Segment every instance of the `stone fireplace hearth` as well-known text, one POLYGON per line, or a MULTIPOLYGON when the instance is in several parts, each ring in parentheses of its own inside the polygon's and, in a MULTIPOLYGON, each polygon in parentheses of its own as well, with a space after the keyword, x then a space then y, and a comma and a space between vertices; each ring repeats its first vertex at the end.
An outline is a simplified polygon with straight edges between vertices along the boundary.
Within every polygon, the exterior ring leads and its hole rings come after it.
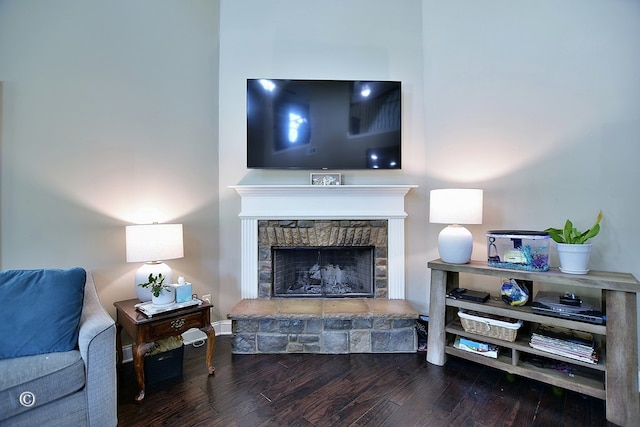
POLYGON ((238 354, 283 353, 316 353, 337 354, 360 353, 415 353, 417 346, 414 324, 419 314, 404 300, 396 300, 365 298, 337 298, 305 299, 275 298, 273 299, 244 299, 229 314, 233 324, 232 353, 238 354))
MULTIPOLYGON (((413 352, 417 348, 414 327, 418 314, 405 300, 404 196, 416 185, 364 185, 342 186, 280 185, 242 185, 233 187, 241 197, 241 302, 228 313, 234 334, 232 351, 237 354, 296 352, 339 354, 357 352, 413 352), (352 249, 371 251, 370 269, 373 277, 371 292, 365 292, 369 298, 361 298, 359 287, 350 299, 338 296, 300 299, 298 294, 290 298, 274 296, 273 277, 279 273, 273 267, 273 253, 280 248, 292 249, 296 247, 303 250, 352 249)), ((332 283, 337 284, 336 275, 358 275, 355 261, 347 269, 344 259, 332 258, 322 267, 332 283), (338 264, 342 272, 335 271, 338 264)), ((316 275, 313 263, 306 274, 303 268, 288 276, 286 288, 295 290, 300 277, 316 275)))

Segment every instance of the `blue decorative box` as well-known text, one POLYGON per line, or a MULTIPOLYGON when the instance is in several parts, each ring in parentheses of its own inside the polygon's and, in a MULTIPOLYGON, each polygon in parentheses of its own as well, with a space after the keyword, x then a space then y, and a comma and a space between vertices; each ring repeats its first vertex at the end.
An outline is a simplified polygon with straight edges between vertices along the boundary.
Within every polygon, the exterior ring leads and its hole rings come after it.
POLYGON ((488 258, 488 265, 494 267, 510 269, 533 271, 548 271, 549 267, 549 251, 551 239, 547 232, 537 231, 509 230, 494 230, 487 232, 488 258))
POLYGON ((179 303, 184 302, 192 300, 192 285, 190 282, 186 282, 183 284, 175 284, 171 285, 175 288, 176 301, 174 302, 179 303))

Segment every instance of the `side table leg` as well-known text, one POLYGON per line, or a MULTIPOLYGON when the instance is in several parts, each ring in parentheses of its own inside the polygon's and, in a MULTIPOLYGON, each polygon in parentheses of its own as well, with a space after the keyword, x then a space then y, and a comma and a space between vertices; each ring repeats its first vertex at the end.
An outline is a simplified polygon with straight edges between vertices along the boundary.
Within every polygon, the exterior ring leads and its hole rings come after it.
POLYGON ((136 378, 138 384, 139 392, 135 399, 136 402, 140 402, 144 399, 145 395, 144 361, 145 355, 149 349, 153 346, 153 342, 150 343, 145 342, 141 343, 134 343, 132 346, 133 359, 136 378))
POLYGON ((215 345, 215 329, 210 324, 201 330, 207 335, 207 345, 206 360, 206 364, 208 369, 209 375, 215 374, 215 369, 212 364, 212 359, 214 351, 215 345))

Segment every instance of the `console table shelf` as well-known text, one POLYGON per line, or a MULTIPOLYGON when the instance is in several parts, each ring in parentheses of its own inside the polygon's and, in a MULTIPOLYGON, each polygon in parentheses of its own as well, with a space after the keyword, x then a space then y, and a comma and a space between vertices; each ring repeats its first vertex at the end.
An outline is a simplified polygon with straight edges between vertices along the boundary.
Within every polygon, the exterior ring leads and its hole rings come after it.
POLYGON ((441 259, 428 262, 431 273, 431 283, 427 362, 441 366, 445 364, 447 355, 459 357, 511 373, 605 400, 608 420, 616 424, 632 426, 640 425, 640 395, 638 391, 637 305, 635 296, 640 290, 640 283, 632 274, 595 271, 585 275, 566 274, 553 269, 548 272, 532 272, 489 267, 483 262, 474 261, 464 265, 444 263, 441 259), (607 316, 606 326, 542 315, 534 312, 530 306, 512 307, 501 302, 492 300, 482 303, 446 298, 447 291, 465 285, 460 283, 460 273, 488 276, 500 278, 507 277, 523 281, 534 296, 536 283, 544 283, 553 287, 560 293, 564 292, 562 286, 571 286, 600 289, 605 306, 604 310, 607 316), (564 327, 594 334, 601 342, 600 358, 597 364, 582 362, 529 347, 530 329, 537 324, 541 324, 564 327), (464 331, 457 315, 458 309, 464 309, 523 320, 524 324, 513 343, 464 331), (495 359, 457 349, 452 346, 456 335, 497 345, 502 349, 501 355, 495 359), (537 366, 525 360, 529 356, 536 356, 571 364, 575 370, 574 376, 537 366))

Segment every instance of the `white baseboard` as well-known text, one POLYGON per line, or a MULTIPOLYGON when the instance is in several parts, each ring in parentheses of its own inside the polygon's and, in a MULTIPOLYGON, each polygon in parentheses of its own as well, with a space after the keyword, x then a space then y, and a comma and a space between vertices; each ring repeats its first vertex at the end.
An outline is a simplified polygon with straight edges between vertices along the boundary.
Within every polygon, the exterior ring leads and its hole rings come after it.
MULTIPOLYGON (((206 334, 198 329, 193 328, 186 331, 182 334, 185 345, 192 345, 196 347, 203 345, 207 338, 206 334)), ((231 335, 232 331, 232 325, 231 320, 222 320, 211 323, 214 328, 217 336, 222 335, 231 335)), ((126 345, 122 347, 123 355, 123 363, 127 363, 132 361, 132 345, 126 345)))
POLYGON ((228 320, 222 320, 211 323, 216 331, 216 336, 219 335, 231 335, 232 333, 232 322, 229 318, 228 320))

